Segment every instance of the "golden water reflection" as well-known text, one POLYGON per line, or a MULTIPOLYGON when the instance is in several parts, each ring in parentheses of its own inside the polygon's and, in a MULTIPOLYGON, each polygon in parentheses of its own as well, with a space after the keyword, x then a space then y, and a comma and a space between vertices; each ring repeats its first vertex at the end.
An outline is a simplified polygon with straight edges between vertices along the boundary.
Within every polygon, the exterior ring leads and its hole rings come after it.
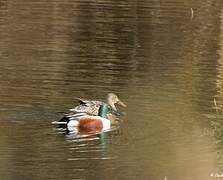
POLYGON ((165 178, 175 180, 210 179, 210 173, 222 173, 221 142, 221 114, 216 114, 213 102, 215 98, 220 108, 222 103, 222 0, 174 1, 134 1, 126 0, 118 2, 114 1, 47 1, 10 1, 3 0, 0 4, 0 117, 1 124, 0 139, 0 179, 106 179, 146 179, 161 180, 165 178), (125 117, 119 131, 110 133, 106 137, 105 144, 101 144, 96 140, 78 142, 58 133, 51 125, 52 121, 60 119, 61 115, 57 111, 64 111, 75 105, 74 96, 92 99, 105 99, 107 92, 116 92, 128 106, 125 117))

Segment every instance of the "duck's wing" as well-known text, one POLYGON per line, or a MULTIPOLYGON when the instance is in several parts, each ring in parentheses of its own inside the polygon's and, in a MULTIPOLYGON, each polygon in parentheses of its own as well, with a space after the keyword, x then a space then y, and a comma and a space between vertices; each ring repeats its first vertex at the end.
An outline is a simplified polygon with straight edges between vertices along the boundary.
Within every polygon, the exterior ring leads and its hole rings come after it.
POLYGON ((103 104, 103 102, 99 101, 95 101, 81 100, 81 101, 80 105, 77 106, 69 110, 70 112, 75 113, 86 113, 94 115, 98 115, 98 111, 101 104, 103 104))
POLYGON ((87 100, 76 97, 75 98, 79 103, 79 105, 91 106, 98 105, 100 106, 103 102, 101 101, 87 100))

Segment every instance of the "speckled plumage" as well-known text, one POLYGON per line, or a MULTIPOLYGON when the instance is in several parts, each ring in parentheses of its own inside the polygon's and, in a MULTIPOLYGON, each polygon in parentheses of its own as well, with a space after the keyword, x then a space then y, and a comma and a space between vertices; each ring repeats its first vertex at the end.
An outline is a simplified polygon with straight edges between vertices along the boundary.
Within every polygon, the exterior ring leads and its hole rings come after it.
POLYGON ((121 101, 119 99, 117 95, 113 93, 109 93, 107 96, 107 103, 101 101, 97 101, 85 100, 78 98, 77 99, 79 102, 81 104, 71 109, 70 110, 71 113, 85 113, 93 115, 97 115, 100 105, 104 104, 108 104, 110 108, 109 112, 107 113, 111 113, 115 115, 121 114, 117 111, 117 110, 115 106, 116 103, 122 105, 120 106, 126 107, 126 105, 121 101))
POLYGON ((98 112, 100 105, 104 104, 104 102, 100 101, 93 101, 78 99, 78 100, 80 103, 81 104, 71 109, 70 110, 71 113, 85 113, 93 115, 97 115, 98 113, 98 112))

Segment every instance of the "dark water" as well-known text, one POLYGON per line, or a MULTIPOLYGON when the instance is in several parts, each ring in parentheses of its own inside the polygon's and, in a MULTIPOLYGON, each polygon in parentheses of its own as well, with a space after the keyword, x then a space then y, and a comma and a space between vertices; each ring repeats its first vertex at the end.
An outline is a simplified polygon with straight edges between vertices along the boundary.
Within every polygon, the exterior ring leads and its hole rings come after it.
POLYGON ((4 180, 67 179, 73 180, 86 179, 120 179, 179 180, 202 180, 217 179, 210 176, 223 173, 223 15, 222 0, 167 0, 163 1, 157 0, 138 1, 126 0, 121 1, 103 0, 85 1, 67 0, 62 1, 0 0, 0 7, 0 179, 4 180), (105 142, 101 144, 97 137, 93 136, 89 138, 77 139, 69 135, 60 134, 50 123, 61 118, 61 114, 57 111, 64 111, 75 105, 74 97, 82 97, 88 99, 105 99, 107 92, 115 92, 128 105, 124 119, 119 128, 106 134, 105 142))

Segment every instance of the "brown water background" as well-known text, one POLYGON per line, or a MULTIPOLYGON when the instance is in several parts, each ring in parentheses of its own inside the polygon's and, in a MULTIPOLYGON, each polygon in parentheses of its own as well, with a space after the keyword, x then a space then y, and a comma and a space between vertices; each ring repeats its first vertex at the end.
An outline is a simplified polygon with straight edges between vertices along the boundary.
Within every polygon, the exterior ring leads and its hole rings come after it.
POLYGON ((204 180, 215 179, 210 176, 223 173, 223 53, 223 0, 144 0, 140 1, 130 0, 115 1, 111 0, 88 0, 78 1, 74 0, 52 1, 41 0, 37 1, 29 0, 0 0, 0 180, 40 180, 47 179, 51 180, 110 179, 124 180, 134 179, 157 180, 204 180), (117 130, 106 134, 105 142, 100 144, 97 138, 77 139, 71 136, 60 134, 50 123, 61 118, 61 114, 57 111, 65 111, 76 104, 74 97, 80 97, 88 99, 100 99, 104 100, 108 92, 115 92, 129 107, 125 109, 126 115, 117 130))

